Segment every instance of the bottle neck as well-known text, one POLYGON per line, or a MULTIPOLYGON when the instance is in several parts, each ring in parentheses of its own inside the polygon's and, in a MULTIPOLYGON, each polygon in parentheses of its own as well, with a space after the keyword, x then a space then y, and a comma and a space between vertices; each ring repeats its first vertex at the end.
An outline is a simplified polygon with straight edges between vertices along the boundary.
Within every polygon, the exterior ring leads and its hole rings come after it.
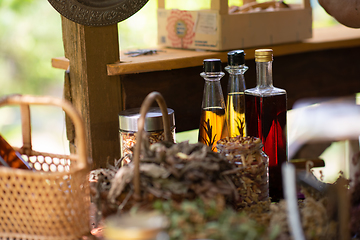
POLYGON ((227 90, 228 93, 243 92, 246 88, 244 74, 248 69, 248 67, 244 65, 240 65, 236 66, 229 66, 225 67, 225 69, 229 74, 229 78, 227 90))
POLYGON ((202 72, 204 73, 199 74, 204 78, 205 82, 203 95, 202 108, 207 108, 212 107, 221 108, 225 109, 225 104, 222 89, 220 82, 220 80, 225 74, 222 72, 212 73, 208 73, 202 72))
POLYGON ((268 61, 270 62, 256 62, 256 66, 257 82, 257 88, 263 89, 266 88, 271 88, 273 87, 272 68, 272 61, 268 61))
POLYGON ((220 79, 226 74, 222 72, 203 72, 199 75, 204 78, 205 81, 216 82, 216 81, 220 81, 220 79))

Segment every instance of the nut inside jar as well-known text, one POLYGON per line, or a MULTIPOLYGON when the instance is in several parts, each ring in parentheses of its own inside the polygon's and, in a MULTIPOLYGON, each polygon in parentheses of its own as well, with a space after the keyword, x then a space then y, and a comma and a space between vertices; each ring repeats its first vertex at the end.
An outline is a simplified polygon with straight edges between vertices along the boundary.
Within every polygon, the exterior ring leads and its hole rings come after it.
POLYGON ((218 153, 223 155, 230 161, 234 163, 237 168, 236 170, 236 174, 232 174, 232 180, 239 194, 239 199, 235 204, 237 208, 243 208, 259 202, 268 200, 268 157, 262 150, 262 143, 259 138, 251 137, 244 137, 239 136, 235 137, 222 139, 217 142, 218 153))
MULTIPOLYGON (((131 157, 133 153, 133 149, 136 143, 136 137, 137 133, 136 132, 132 132, 120 131, 121 150, 121 154, 124 158, 123 159, 123 163, 128 163, 131 161, 131 157)), ((149 144, 151 144, 166 140, 165 139, 165 133, 162 129, 161 131, 146 132, 147 137, 144 139, 148 139, 149 144)), ((175 140, 175 130, 174 126, 171 130, 172 141, 174 142, 175 140)))
MULTIPOLYGON (((138 130, 138 121, 140 117, 140 108, 134 108, 120 112, 119 117, 120 143, 121 155, 123 158, 123 164, 131 161, 132 152, 134 147, 136 143, 136 137, 138 130)), ((148 139, 149 143, 152 144, 158 142, 163 141, 165 138, 162 119, 162 113, 160 108, 156 107, 151 107, 148 111, 146 115, 144 129, 147 135, 144 139, 148 139)), ((175 118, 173 109, 168 108, 167 110, 170 123, 170 130, 173 142, 175 140, 175 118)))

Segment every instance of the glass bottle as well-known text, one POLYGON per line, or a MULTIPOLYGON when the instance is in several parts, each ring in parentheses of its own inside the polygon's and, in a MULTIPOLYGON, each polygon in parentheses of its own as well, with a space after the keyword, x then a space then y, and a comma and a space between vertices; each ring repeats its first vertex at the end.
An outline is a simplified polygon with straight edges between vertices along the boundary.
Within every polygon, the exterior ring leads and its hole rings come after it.
POLYGON ((255 53, 257 80, 257 87, 245 90, 246 113, 245 111, 247 136, 260 137, 264 146, 264 152, 269 156, 269 194, 273 201, 277 201, 283 198, 281 164, 287 161, 287 132, 286 128, 287 100, 287 94, 285 90, 273 86, 272 71, 273 52, 272 49, 257 49, 255 53))
POLYGON ((226 120, 228 128, 229 137, 244 136, 246 135, 245 116, 245 102, 244 91, 246 88, 244 74, 249 68, 245 65, 245 54, 243 50, 235 50, 231 51, 227 54, 228 58, 228 66, 225 67, 225 69, 229 74, 228 86, 227 91, 226 114, 226 120))
POLYGON ((199 130, 199 136, 198 141, 210 146, 213 151, 217 151, 216 148, 216 142, 221 139, 228 136, 226 123, 225 116, 225 104, 221 85, 220 80, 225 74, 221 70, 221 59, 205 59, 203 63, 203 67, 204 71, 199 75, 204 78, 205 82, 202 104, 201 116, 199 130))
POLYGON ((0 135, 0 166, 22 169, 32 169, 28 163, 21 156, 18 152, 14 150, 8 142, 0 135))

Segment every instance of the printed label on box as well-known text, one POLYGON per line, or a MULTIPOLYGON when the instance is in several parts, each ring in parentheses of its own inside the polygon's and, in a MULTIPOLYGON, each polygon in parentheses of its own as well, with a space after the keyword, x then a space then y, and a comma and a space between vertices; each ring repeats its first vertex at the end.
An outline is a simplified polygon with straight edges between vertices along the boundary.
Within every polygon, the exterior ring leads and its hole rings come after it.
POLYGON ((195 37, 195 32, 193 32, 194 27, 194 23, 195 23, 191 12, 178 10, 171 10, 170 14, 167 19, 167 27, 166 25, 167 35, 168 39, 170 40, 173 47, 176 47, 187 48, 192 44, 195 37))
POLYGON ((217 32, 217 14, 215 13, 208 13, 198 12, 197 20, 196 24, 196 28, 195 32, 201 34, 215 35, 217 32))

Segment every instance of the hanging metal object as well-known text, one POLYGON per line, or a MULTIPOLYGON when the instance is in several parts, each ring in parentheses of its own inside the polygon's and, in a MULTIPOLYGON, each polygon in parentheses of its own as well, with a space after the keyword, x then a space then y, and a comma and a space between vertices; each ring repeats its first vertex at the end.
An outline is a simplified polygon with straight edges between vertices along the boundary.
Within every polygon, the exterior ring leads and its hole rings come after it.
POLYGON ((103 26, 115 24, 124 20, 128 18, 134 14, 142 8, 149 0, 80 0, 48 0, 49 3, 63 16, 68 19, 80 24, 90 26, 103 26))

